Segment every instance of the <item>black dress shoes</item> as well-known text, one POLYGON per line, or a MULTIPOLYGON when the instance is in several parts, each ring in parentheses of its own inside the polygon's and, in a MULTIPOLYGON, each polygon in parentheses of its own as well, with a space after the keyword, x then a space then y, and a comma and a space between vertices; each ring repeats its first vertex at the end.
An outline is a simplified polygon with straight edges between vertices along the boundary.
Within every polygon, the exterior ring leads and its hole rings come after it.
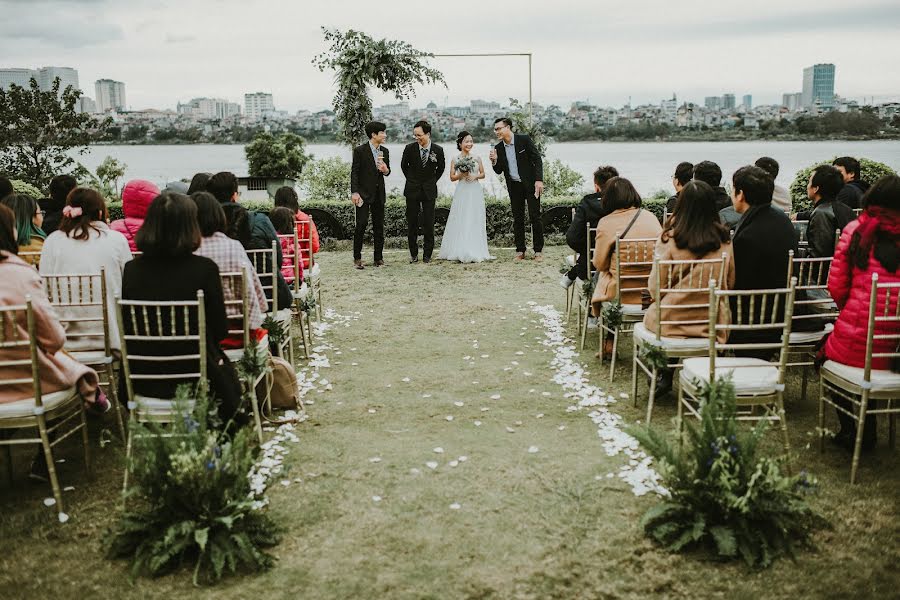
POLYGON ((360 260, 354 260, 354 267, 358 270, 363 270, 364 268, 364 263, 360 260))
POLYGON ((417 256, 414 256, 410 258, 409 262, 410 264, 417 263, 419 259, 418 258, 417 256))
POLYGON ((423 259, 423 263, 427 263, 426 264, 431 262, 431 257, 424 257, 423 259))

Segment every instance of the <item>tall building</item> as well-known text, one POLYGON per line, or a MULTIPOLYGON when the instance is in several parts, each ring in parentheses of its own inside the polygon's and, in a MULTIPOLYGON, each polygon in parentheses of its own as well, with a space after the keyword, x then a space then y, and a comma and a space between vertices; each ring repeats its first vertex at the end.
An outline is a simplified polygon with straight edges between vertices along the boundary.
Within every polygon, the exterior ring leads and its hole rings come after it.
POLYGON ((22 68, 5 68, 0 70, 0 88, 7 91, 12 84, 26 88, 28 87, 32 77, 37 78, 35 70, 22 68))
POLYGON ((87 113, 92 114, 97 112, 97 108, 96 104, 92 98, 82 95, 78 100, 75 106, 76 112, 81 113, 87 113))
POLYGON ((718 96, 709 96, 705 97, 704 104, 705 108, 712 110, 719 110, 722 106, 722 98, 718 96))
POLYGON ((275 111, 272 94, 259 92, 254 93, 247 93, 244 97, 244 113, 247 118, 251 120, 258 120, 275 111))
POLYGON ((724 94, 722 97, 722 108, 725 110, 732 110, 736 107, 735 100, 735 94, 724 94))
POLYGON ((802 93, 789 93, 783 94, 782 99, 782 106, 786 107, 790 111, 794 111, 799 110, 802 106, 802 93))
POLYGON ((123 82, 116 81, 109 79, 100 79, 95 82, 96 102, 97 111, 103 113, 112 110, 122 110, 126 108, 125 85, 123 82))
POLYGON ((500 113, 500 107, 499 103, 477 99, 470 101, 470 109, 472 113, 480 115, 487 115, 492 116, 500 113))
POLYGON ((672 98, 667 100, 662 100, 661 105, 662 121, 668 124, 674 125, 677 117, 677 113, 678 105, 676 96, 674 92, 672 98))
POLYGON ((56 78, 60 79, 59 91, 61 93, 69 86, 76 90, 80 89, 78 74, 77 70, 67 67, 57 67, 50 66, 43 67, 37 71, 37 78, 41 91, 51 91, 53 83, 56 78))
POLYGON ((802 104, 804 108, 810 108, 816 105, 822 108, 831 109, 834 105, 834 90, 835 68, 834 64, 818 64, 805 68, 803 72, 802 104))
POLYGON ((751 94, 747 94, 743 96, 742 103, 743 107, 748 110, 752 108, 752 96, 751 94))
POLYGON ((222 119, 240 115, 241 109, 239 104, 218 98, 195 98, 186 103, 177 105, 177 113, 190 115, 200 119, 222 119))

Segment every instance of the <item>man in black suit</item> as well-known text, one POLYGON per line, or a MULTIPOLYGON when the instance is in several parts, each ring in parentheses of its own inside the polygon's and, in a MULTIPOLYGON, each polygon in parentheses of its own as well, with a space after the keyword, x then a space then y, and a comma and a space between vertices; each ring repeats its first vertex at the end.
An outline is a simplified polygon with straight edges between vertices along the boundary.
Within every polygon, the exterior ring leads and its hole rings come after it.
POLYGON ((496 119, 494 123, 494 131, 500 141, 490 152, 490 158, 495 174, 504 174, 510 199, 514 223, 514 233, 517 253, 514 260, 524 260, 526 248, 524 217, 526 202, 532 227, 534 251, 534 259, 538 261, 542 260, 541 254, 544 241, 541 217, 540 197, 543 190, 543 170, 542 159, 535 145, 529 136, 512 132, 512 119, 506 117, 496 119))
POLYGON ((386 124, 374 120, 364 127, 369 141, 355 148, 353 152, 351 171, 351 200, 356 208, 356 225, 354 235, 353 255, 355 268, 361 270, 365 267, 361 257, 364 234, 371 211, 374 243, 374 266, 379 267, 384 266, 383 256, 384 236, 384 216, 386 197, 384 177, 390 175, 389 151, 383 144, 386 139, 386 124))
MULTIPOLYGON (((595 193, 584 196, 574 213, 572 221, 566 233, 566 239, 568 246, 577 253, 577 259, 574 266, 563 277, 559 283, 566 289, 573 284, 577 278, 586 280, 588 271, 587 264, 588 255, 586 251, 588 241, 587 234, 587 226, 595 228, 600 219, 613 212, 603 206, 601 197, 603 188, 608 180, 619 175, 618 170, 611 166, 601 166, 593 173, 595 193)), ((590 246, 594 244, 593 233, 590 238, 590 246)))
POLYGON ((413 134, 417 141, 407 145, 404 149, 401 161, 401 169, 406 179, 404 190, 410 257, 410 263, 418 262, 418 223, 420 208, 423 216, 423 262, 430 263, 434 245, 434 224, 435 204, 437 197, 437 181, 445 171, 445 156, 442 147, 431 142, 431 126, 426 120, 420 120, 414 125, 413 134))

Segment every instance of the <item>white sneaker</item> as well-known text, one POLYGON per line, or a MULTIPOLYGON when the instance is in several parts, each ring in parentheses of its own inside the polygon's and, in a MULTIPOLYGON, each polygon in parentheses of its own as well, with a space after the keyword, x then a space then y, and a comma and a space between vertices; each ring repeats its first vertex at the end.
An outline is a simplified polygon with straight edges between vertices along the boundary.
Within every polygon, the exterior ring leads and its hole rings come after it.
POLYGON ((562 288, 567 289, 570 287, 574 284, 574 280, 573 280, 568 277, 569 276, 564 274, 560 280, 559 283, 562 288))
POLYGON ((574 255, 567 255, 565 258, 565 264, 571 268, 575 266, 576 264, 576 256, 574 255))
POLYGON ((598 320, 596 317, 590 316, 588 318, 587 330, 596 330, 598 327, 598 320))

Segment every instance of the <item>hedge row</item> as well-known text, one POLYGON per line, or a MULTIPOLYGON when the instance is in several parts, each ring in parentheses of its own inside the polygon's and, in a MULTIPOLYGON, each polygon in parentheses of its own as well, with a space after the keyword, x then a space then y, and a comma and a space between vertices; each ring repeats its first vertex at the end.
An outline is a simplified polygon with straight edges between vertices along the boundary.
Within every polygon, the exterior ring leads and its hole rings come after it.
MULTIPOLYGON (((322 239, 352 239, 355 223, 355 209, 349 201, 307 201, 302 204, 302 209, 312 215, 322 239)), ((542 220, 547 234, 564 233, 571 222, 571 211, 581 199, 577 197, 557 197, 542 199, 542 220)), ((504 240, 512 233, 513 227, 512 215, 509 200, 486 199, 486 227, 489 240, 504 240)), ((385 236, 405 238, 407 229, 406 222, 406 208, 404 200, 388 199, 385 209, 385 236)), ((449 199, 439 199, 436 206, 435 230, 437 235, 442 235, 449 212, 451 203, 449 199)), ((644 199, 643 207, 653 212, 661 221, 666 199, 644 199)), ((268 212, 274 206, 269 201, 247 201, 242 203, 250 210, 268 212)), ((121 203, 110 203, 108 207, 111 220, 122 218, 121 203)), ((526 211, 526 224, 528 219, 526 211)))

